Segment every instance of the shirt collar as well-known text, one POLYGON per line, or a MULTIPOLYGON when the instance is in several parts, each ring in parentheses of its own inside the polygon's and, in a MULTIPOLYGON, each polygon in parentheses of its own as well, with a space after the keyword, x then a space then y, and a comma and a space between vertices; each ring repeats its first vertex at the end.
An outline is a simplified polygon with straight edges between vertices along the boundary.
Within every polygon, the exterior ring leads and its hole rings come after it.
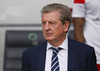
MULTIPOLYGON (((66 38, 60 46, 57 46, 65 50, 68 50, 68 37, 66 37, 66 38)), ((51 48, 49 47, 55 47, 48 42, 47 43, 47 50, 51 48)))

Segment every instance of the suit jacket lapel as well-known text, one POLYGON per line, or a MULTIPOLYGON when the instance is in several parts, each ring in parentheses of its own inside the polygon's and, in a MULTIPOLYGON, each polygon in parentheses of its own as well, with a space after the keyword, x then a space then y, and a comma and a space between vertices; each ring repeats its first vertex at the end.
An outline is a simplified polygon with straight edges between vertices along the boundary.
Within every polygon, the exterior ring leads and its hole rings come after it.
MULTIPOLYGON (((75 69, 75 64, 77 64, 76 59, 75 50, 75 46, 73 45, 75 45, 72 40, 68 38, 68 71, 74 71, 72 70, 77 71, 73 69, 75 69)), ((37 63, 38 61, 37 65, 38 63, 37 67, 37 71, 45 71, 45 64, 46 56, 47 42, 45 42, 42 46, 41 44, 38 54, 38 56, 37 63)))
POLYGON ((38 56, 37 63, 38 61, 37 65, 38 63, 37 67, 37 71, 45 71, 45 65, 46 53, 47 43, 46 41, 43 45, 42 43, 42 47, 41 45, 38 53, 38 56))
POLYGON ((72 40, 68 38, 68 71, 76 71, 75 68, 76 60, 75 62, 76 58, 75 51, 75 47, 73 41, 72 40))

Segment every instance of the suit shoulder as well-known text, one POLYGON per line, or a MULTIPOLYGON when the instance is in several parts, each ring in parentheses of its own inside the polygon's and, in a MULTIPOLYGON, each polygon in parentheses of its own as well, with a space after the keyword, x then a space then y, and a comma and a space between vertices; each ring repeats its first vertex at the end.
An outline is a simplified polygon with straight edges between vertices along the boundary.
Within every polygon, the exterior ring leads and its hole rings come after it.
POLYGON ((82 43, 80 42, 69 38, 69 45, 73 45, 75 47, 87 50, 93 50, 95 49, 91 46, 84 43, 82 43))
POLYGON ((31 47, 23 51, 24 52, 22 53, 27 55, 28 53, 28 55, 37 53, 40 49, 42 49, 43 46, 46 46, 46 42, 39 44, 33 47, 31 47))

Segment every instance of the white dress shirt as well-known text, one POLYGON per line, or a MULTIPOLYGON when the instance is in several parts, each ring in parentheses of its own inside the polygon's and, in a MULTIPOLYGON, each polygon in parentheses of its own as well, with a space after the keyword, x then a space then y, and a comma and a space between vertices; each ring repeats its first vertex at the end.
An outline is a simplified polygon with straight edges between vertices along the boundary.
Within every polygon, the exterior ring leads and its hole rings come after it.
MULTIPOLYGON (((63 48, 59 51, 58 55, 59 61, 60 71, 67 71, 68 66, 67 68, 68 62, 68 38, 66 38, 63 43, 59 46, 58 47, 63 48)), ((47 43, 47 47, 46 58, 45 67, 45 71, 51 71, 51 65, 52 53, 52 49, 50 49, 50 47, 54 47, 55 46, 52 46, 48 41, 47 43)), ((55 47, 55 48, 56 48, 56 47, 55 47)))

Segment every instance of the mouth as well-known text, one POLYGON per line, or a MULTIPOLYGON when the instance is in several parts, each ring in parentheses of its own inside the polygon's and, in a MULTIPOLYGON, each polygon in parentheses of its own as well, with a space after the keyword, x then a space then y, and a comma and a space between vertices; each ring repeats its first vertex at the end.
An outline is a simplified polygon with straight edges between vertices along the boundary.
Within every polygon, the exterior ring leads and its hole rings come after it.
POLYGON ((46 38, 47 37, 49 37, 53 34, 49 33, 45 33, 46 38))

